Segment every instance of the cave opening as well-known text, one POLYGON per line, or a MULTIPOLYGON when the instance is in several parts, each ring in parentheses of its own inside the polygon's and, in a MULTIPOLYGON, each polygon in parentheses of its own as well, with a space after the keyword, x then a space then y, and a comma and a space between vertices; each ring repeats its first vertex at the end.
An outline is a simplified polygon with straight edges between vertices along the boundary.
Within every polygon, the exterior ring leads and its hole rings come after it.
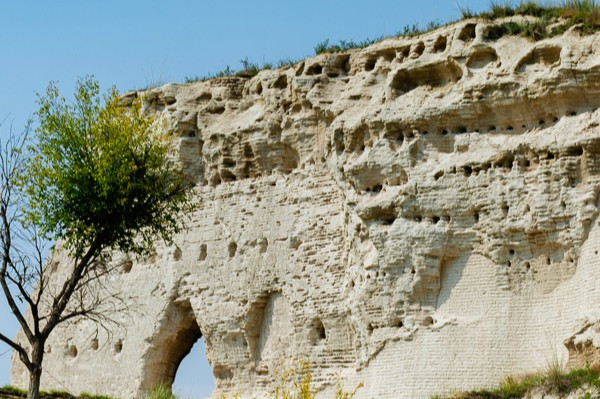
POLYGON ((168 306, 161 321, 161 326, 158 332, 154 337, 151 347, 144 358, 143 380, 140 388, 142 392, 147 392, 159 386, 170 388, 179 397, 189 399, 201 399, 209 397, 214 387, 213 371, 207 359, 207 351, 201 330, 189 301, 172 303, 168 306))
POLYGON ((201 399, 210 397, 214 387, 214 381, 212 369, 207 359, 206 350, 204 339, 201 336, 195 343, 189 353, 182 360, 177 369, 172 387, 173 392, 179 397, 190 399, 201 399))

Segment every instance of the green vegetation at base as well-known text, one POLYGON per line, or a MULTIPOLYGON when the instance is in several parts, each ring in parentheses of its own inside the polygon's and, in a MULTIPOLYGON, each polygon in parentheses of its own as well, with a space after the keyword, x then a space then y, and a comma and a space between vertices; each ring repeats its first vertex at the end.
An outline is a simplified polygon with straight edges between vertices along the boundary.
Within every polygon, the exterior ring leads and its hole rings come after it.
POLYGON ((170 386, 164 384, 160 384, 151 390, 146 393, 145 399, 179 399, 173 392, 170 386))
POLYGON ((85 392, 82 392, 79 396, 79 398, 84 399, 116 399, 112 397, 105 395, 96 395, 85 392))
MULTIPOLYGON (((42 399, 116 399, 110 396, 102 395, 95 395, 85 392, 81 393, 78 397, 66 391, 62 390, 50 390, 48 391, 41 391, 40 395, 42 399)), ((0 398, 4 398, 6 395, 10 395, 25 398, 27 395, 27 391, 19 388, 7 385, 0 388, 0 398)))
MULTIPOLYGON (((587 367, 583 369, 578 369, 567 372, 558 362, 553 362, 544 372, 536 374, 532 374, 519 377, 508 377, 497 388, 471 391, 447 396, 435 396, 431 399, 518 399, 526 397, 527 394, 535 390, 541 391, 547 394, 558 394, 562 396, 581 389, 585 391, 593 389, 600 390, 600 369, 587 367)), ((591 396, 591 392, 585 392, 583 397, 591 396)))
MULTIPOLYGON (((316 45, 314 51, 316 55, 327 53, 332 53, 367 47, 385 39, 403 37, 414 37, 462 20, 476 18, 491 20, 517 16, 528 17, 535 17, 535 20, 512 21, 501 23, 494 34, 497 38, 505 35, 522 36, 536 41, 559 35, 571 28, 576 27, 584 36, 600 31, 600 4, 595 0, 564 0, 558 3, 549 1, 531 0, 524 0, 515 4, 513 1, 491 1, 488 10, 480 13, 473 12, 470 8, 459 6, 461 18, 444 24, 439 21, 431 21, 424 27, 418 24, 410 24, 405 26, 395 34, 389 35, 383 35, 377 38, 360 40, 341 40, 337 43, 333 43, 326 39, 316 45)), ((251 78, 263 70, 293 66, 303 60, 281 60, 277 63, 265 62, 260 63, 252 62, 246 57, 240 61, 242 69, 234 69, 229 66, 220 71, 204 76, 197 76, 185 77, 185 82, 189 83, 227 77, 240 77, 251 78)))
POLYGON ((25 397, 27 393, 27 391, 26 390, 15 387, 8 385, 6 385, 0 388, 0 392, 2 392, 6 394, 10 394, 18 396, 22 396, 25 397))

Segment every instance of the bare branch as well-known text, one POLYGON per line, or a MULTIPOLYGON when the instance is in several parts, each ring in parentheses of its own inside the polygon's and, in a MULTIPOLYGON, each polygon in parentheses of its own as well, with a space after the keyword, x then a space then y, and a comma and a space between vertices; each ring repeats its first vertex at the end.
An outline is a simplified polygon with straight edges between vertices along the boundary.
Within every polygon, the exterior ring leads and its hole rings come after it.
POLYGON ((1 333, 0 334, 0 341, 2 341, 12 348, 13 349, 19 354, 20 358, 28 369, 31 369, 31 364, 27 351, 20 345, 7 337, 1 333))

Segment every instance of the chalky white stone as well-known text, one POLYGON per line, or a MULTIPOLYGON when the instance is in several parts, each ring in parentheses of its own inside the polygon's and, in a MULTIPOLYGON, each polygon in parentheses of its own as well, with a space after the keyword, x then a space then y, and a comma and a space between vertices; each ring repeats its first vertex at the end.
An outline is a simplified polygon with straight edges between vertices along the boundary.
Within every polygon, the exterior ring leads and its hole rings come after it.
MULTIPOLYGON (((185 217, 187 227, 171 248, 158 243, 156 256, 142 261, 115 254, 123 272, 110 278, 109 287, 122 298, 129 310, 111 315, 121 323, 110 336, 86 320, 59 327, 48 342, 43 387, 132 398, 161 381, 171 383, 179 363, 200 336, 204 337, 216 384, 213 398, 239 393, 245 398, 267 392, 282 361, 296 357, 311 361, 315 387, 326 398, 341 379, 349 390, 363 382, 356 398, 426 398, 434 394, 494 385, 507 375, 542 370, 556 355, 574 367, 600 361, 600 226, 599 222, 600 164, 600 35, 580 36, 576 30, 540 42, 498 34, 497 22, 466 20, 417 37, 388 39, 363 49, 316 56, 288 68, 262 71, 253 78, 233 77, 186 84, 170 84, 147 91, 126 93, 124 102, 143 95, 146 111, 163 115, 176 157, 195 186, 196 209, 185 217)), ((27 373, 14 357, 11 381, 18 386, 27 385, 27 373)), ((68 261, 59 247, 52 256, 59 270, 68 270, 68 261)))

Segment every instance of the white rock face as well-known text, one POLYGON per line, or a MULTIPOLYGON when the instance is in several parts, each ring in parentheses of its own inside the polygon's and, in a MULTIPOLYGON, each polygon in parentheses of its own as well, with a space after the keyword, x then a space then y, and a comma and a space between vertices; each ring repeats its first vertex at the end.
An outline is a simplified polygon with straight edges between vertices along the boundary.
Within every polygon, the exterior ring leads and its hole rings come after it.
MULTIPOLYGON (((315 385, 325 398, 341 378, 349 389, 363 382, 356 398, 426 398, 433 394, 493 385, 506 376, 543 369, 556 355, 573 366, 599 361, 600 251, 599 197, 600 182, 600 39, 573 32, 535 43, 519 37, 499 37, 493 23, 469 20, 418 37, 386 40, 364 49, 318 56, 286 69, 263 71, 253 78, 226 78, 188 84, 171 84, 150 91, 144 101, 148 110, 165 116, 177 158, 196 185, 196 210, 186 218, 187 227, 174 247, 159 246, 153 259, 138 260, 114 256, 123 266, 121 274, 111 277, 110 287, 122 296, 129 310, 113 314, 122 325, 109 336, 90 322, 79 321, 57 330, 49 341, 43 387, 133 397, 161 381, 172 382, 179 363, 200 336, 204 337, 216 384, 214 395, 241 393, 244 398, 267 392, 281 361, 296 356, 311 362, 315 385)), ((23 368, 15 358, 12 383, 23 387, 28 382, 23 368)), ((62 264, 67 262, 59 250, 53 257, 62 264)))

